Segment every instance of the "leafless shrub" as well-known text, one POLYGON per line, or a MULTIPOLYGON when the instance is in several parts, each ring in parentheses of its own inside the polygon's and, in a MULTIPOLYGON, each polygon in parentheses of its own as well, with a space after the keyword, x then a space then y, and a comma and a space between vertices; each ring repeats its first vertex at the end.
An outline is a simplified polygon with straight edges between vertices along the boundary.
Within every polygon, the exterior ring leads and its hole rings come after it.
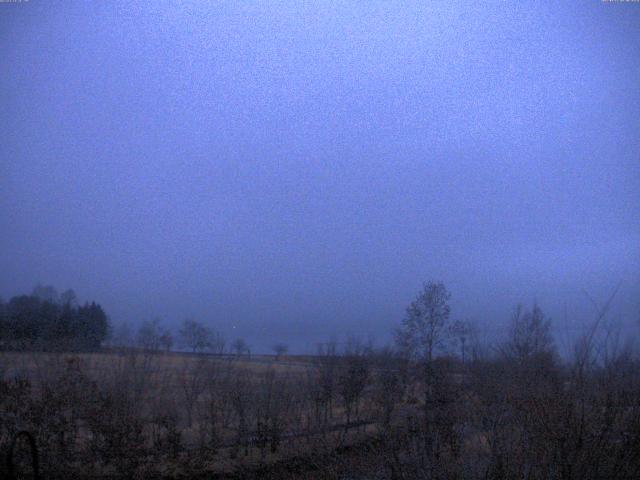
POLYGON ((338 380, 339 391, 342 398, 346 417, 345 432, 347 431, 353 418, 353 414, 358 420, 359 409, 362 395, 369 379, 370 373, 370 361, 369 357, 370 349, 366 347, 354 339, 351 339, 347 344, 344 355, 341 359, 338 380))
POLYGON ((210 373, 209 362, 206 358, 199 358, 191 363, 185 363, 181 369, 178 378, 178 382, 182 391, 184 400, 183 404, 185 409, 187 426, 191 428, 193 424, 193 420, 194 410, 200 397, 204 392, 207 386, 207 375, 210 373))

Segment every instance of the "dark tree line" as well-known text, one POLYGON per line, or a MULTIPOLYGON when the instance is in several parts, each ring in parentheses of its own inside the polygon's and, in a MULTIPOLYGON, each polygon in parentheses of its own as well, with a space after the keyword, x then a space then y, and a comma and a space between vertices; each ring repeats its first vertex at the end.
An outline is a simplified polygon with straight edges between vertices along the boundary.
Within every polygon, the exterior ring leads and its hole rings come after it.
POLYGON ((30 349, 47 350, 97 350, 109 334, 109 321, 102 307, 94 302, 77 305, 75 295, 71 289, 58 296, 54 288, 37 286, 31 295, 21 295, 13 297, 5 304, 0 298, 0 348, 4 350, 26 350, 30 349))

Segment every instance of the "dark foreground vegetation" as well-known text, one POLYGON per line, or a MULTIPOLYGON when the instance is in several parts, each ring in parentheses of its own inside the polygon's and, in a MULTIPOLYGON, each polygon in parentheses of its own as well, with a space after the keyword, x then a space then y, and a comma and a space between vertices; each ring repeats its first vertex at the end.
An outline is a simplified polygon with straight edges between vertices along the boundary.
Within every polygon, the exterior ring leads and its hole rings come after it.
MULTIPOLYGON (((631 479, 640 476, 640 360, 634 348, 617 348, 598 332, 604 309, 584 337, 577 340, 571 358, 558 358, 548 322, 539 308, 515 310, 508 338, 493 345, 479 345, 470 325, 449 324, 448 291, 440 284, 428 284, 408 309, 394 348, 376 349, 355 339, 340 348, 333 342, 322 345, 315 357, 294 357, 281 353, 276 357, 223 356, 203 353, 177 354, 126 348, 99 353, 4 352, 0 358, 0 451, 5 456, 18 431, 29 431, 37 446, 41 473, 48 478, 112 477, 151 478, 467 479, 631 479), (446 342, 449 354, 442 354, 446 342)), ((19 472, 30 473, 29 446, 21 439, 15 444, 13 464, 19 472)), ((0 478, 9 474, 3 461, 0 478)))

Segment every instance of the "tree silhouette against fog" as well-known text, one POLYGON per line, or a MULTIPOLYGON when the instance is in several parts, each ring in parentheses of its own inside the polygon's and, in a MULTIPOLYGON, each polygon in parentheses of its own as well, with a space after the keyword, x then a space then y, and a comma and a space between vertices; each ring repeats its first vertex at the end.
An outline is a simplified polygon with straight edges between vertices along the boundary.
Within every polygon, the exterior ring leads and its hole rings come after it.
POLYGON ((468 321, 462 320, 456 320, 451 324, 448 332, 454 347, 459 347, 460 351, 460 357, 463 364, 466 364, 467 351, 470 339, 475 333, 473 324, 468 321))
POLYGON ((552 356, 555 352, 554 340, 551 331, 551 323, 550 319, 546 318, 540 307, 535 303, 530 311, 525 310, 523 306, 519 303, 514 310, 511 320, 508 340, 500 348, 501 352, 509 359, 523 364, 534 360, 538 360, 544 356, 552 356))
POLYGON ((422 435, 422 447, 429 461, 434 461, 440 448, 440 438, 449 434, 450 424, 444 419, 451 418, 449 408, 452 398, 448 393, 447 382, 442 370, 435 367, 434 356, 437 349, 443 347, 448 333, 448 324, 450 313, 449 299, 451 295, 442 282, 428 282, 423 285, 423 289, 409 305, 400 328, 396 331, 396 340, 399 347, 407 357, 418 360, 422 365, 423 414, 422 435))
POLYGON ((143 321, 138 329, 136 337, 136 342, 139 347, 145 350, 152 351, 160 350, 164 343, 166 347, 166 339, 161 339, 165 333, 165 329, 162 327, 160 319, 156 317, 150 320, 143 321))
POLYGON ((212 344, 212 332, 208 327, 193 319, 184 320, 181 328, 179 334, 182 346, 190 349, 192 353, 202 352, 210 348, 212 344))
POLYGON ((405 316, 400 327, 396 333, 396 341, 399 347, 411 357, 423 359, 429 362, 433 360, 436 349, 443 346, 447 331, 446 327, 450 314, 449 300, 451 295, 443 283, 439 282, 426 282, 421 291, 407 308, 405 316))
POLYGON ((288 345, 287 345, 283 343, 278 343, 274 345, 273 345, 272 349, 276 355, 276 359, 279 359, 288 352, 288 345))
POLYGON ((250 356, 250 348, 246 341, 242 338, 238 338, 232 343, 231 347, 232 351, 238 356, 241 356, 245 354, 250 356))

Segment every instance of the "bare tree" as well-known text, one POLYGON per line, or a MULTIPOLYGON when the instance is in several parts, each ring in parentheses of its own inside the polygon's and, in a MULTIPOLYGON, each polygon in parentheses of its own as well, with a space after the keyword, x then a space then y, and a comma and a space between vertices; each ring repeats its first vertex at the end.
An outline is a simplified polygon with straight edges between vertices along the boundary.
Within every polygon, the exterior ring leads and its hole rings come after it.
POLYGON ((429 362, 433 359, 436 348, 442 346, 446 332, 447 323, 450 315, 450 308, 449 304, 450 294, 442 282, 426 282, 414 301, 408 307, 400 328, 396 333, 396 340, 399 347, 413 357, 421 358, 429 362))
POLYGON ((382 418, 382 427, 383 431, 388 430, 391 423, 391 417, 394 410, 399 403, 402 397, 402 388, 400 376, 395 370, 387 368, 380 369, 376 377, 376 390, 373 400, 378 405, 381 410, 382 418))
POLYGON ((154 318, 152 319, 143 321, 138 330, 136 340, 137 345, 145 350, 152 351, 160 350, 160 338, 162 334, 160 322, 160 318, 154 318))
POLYGON ((265 448, 269 442, 271 452, 274 453, 278 450, 284 431, 286 422, 285 419, 291 403, 291 398, 286 379, 279 375, 275 369, 271 368, 261 376, 261 383, 257 385, 256 392, 254 396, 254 409, 256 436, 259 447, 261 451, 261 456, 265 456, 265 448))
POLYGON ((431 462, 438 454, 438 429, 441 418, 441 411, 439 386, 441 376, 434 364, 434 355, 437 348, 443 347, 448 330, 448 322, 450 314, 449 300, 451 295, 442 282, 427 282, 416 298, 408 307, 400 329, 396 332, 396 341, 399 347, 408 356, 423 361, 423 434, 422 438, 424 451, 431 462))
POLYGON ((578 377, 582 377, 586 370, 596 363, 596 359, 594 355, 594 344, 596 335, 600 328, 621 286, 621 282, 619 282, 602 307, 585 291, 584 293, 593 305, 596 312, 596 318, 588 330, 578 341, 575 346, 575 360, 574 364, 578 377))
POLYGON ((167 329, 163 329, 160 333, 159 340, 159 346, 166 352, 170 352, 173 346, 174 341, 171 332, 167 329))
POLYGON ((202 446, 207 446, 215 452, 221 446, 223 439, 223 430, 228 427, 229 419, 233 411, 229 398, 231 381, 236 372, 229 363, 217 361, 211 361, 206 374, 206 401, 204 402, 202 415, 203 423, 201 442, 202 446))
POLYGON ((276 359, 278 360, 284 355, 288 352, 288 347, 286 344, 282 343, 278 343, 274 345, 273 345, 272 349, 275 353, 276 355, 276 359))
POLYGON ((345 435, 351 424, 353 414, 358 418, 361 397, 369 379, 370 373, 370 363, 369 354, 370 350, 362 345, 358 340, 350 339, 347 345, 343 359, 338 380, 339 390, 343 400, 346 416, 345 435))
POLYGON ((212 353, 219 355, 223 354, 225 350, 226 342, 224 336, 220 332, 212 330, 210 338, 210 342, 209 349, 212 353))
POLYGON ((211 330, 206 326, 199 322, 193 319, 187 319, 183 321, 179 334, 182 346, 190 349, 194 353, 201 352, 211 347, 212 334, 211 330))
POLYGON ((555 351, 554 341, 551 332, 551 324, 550 320, 546 318, 538 305, 534 304, 531 311, 525 311, 522 305, 517 305, 512 316, 508 340, 501 348, 502 353, 509 358, 517 361, 521 363, 525 363, 535 358, 538 358, 544 355, 553 355, 555 351))
POLYGON ((236 430, 237 434, 235 442, 231 452, 231 458, 235 458, 243 447, 245 456, 249 455, 250 439, 250 419, 252 415, 252 410, 255 405, 253 401, 254 393, 252 382, 247 369, 238 369, 235 373, 234 378, 228 392, 228 401, 232 406, 237 428, 236 430))
POLYGON ((191 428, 193 421, 193 417, 194 409, 198 400, 207 387, 207 375, 209 367, 206 357, 198 357, 194 364, 187 362, 184 363, 182 371, 179 377, 179 382, 183 392, 185 401, 184 404, 187 415, 187 425, 191 428))
POLYGON ((467 349, 475 331, 474 326, 469 321, 461 320, 457 320, 449 327, 449 335, 453 341, 460 350, 460 356, 463 364, 466 364, 467 349))
POLYGON ((237 338, 233 343, 231 347, 234 352, 235 352, 237 356, 241 356, 245 354, 250 355, 250 349, 247 343, 244 339, 240 338, 237 338))
POLYGON ((332 416, 333 404, 333 400, 335 395, 338 360, 336 350, 336 340, 332 338, 329 342, 318 345, 318 353, 316 357, 316 369, 312 385, 318 388, 314 388, 316 408, 316 415, 318 418, 321 408, 324 412, 322 422, 325 427, 332 416))

